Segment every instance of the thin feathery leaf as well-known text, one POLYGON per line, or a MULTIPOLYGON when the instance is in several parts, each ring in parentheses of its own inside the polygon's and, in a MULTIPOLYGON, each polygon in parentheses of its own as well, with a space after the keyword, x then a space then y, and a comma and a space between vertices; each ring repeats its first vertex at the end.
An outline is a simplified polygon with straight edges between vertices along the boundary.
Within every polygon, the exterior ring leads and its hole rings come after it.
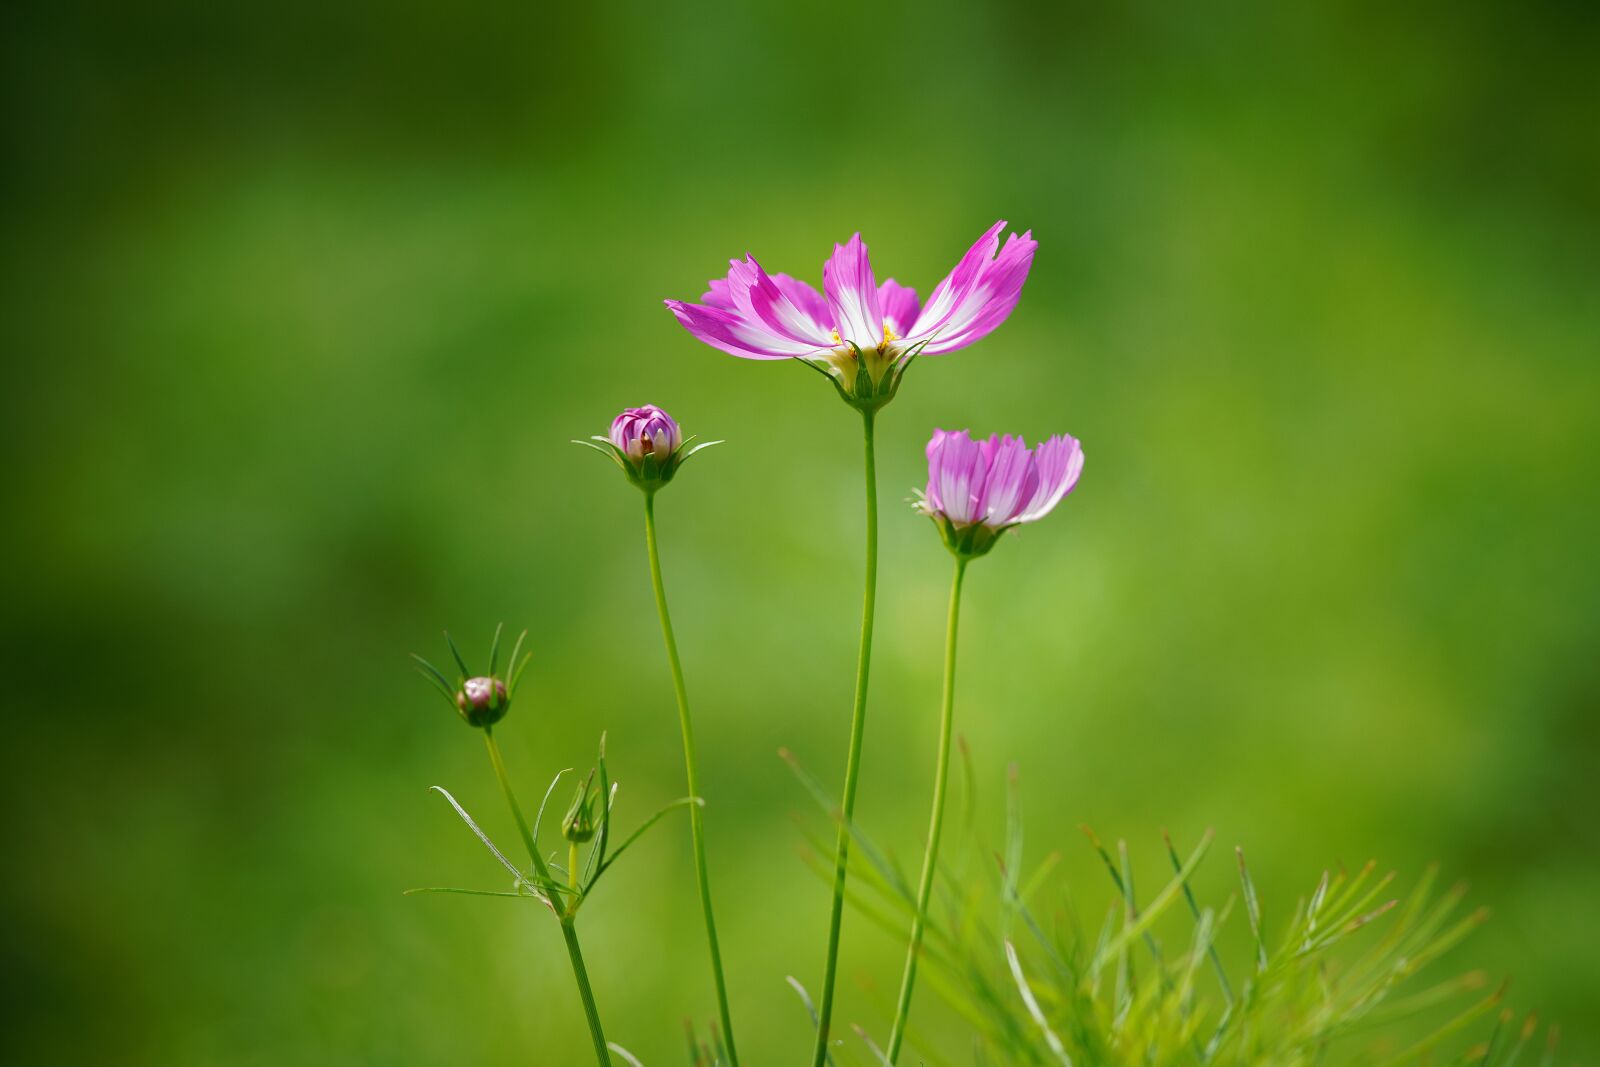
MULTIPOLYGON (((1230 1009, 1235 1001, 1232 988, 1214 942, 1208 944, 1207 951, 1213 970, 1217 977, 1222 990, 1226 1006, 1230 1009)), ((1162 835, 1166 849, 1175 874, 1181 874, 1182 862, 1171 837, 1167 830, 1163 828, 1162 835)), ((1186 877, 1182 882, 1184 896, 1192 916, 1197 924, 1201 921, 1202 912, 1186 877)))
POLYGON ((470 678, 472 674, 450 633, 446 629, 444 636, 454 659, 460 671, 462 679, 470 678))
POLYGON ((492 677, 496 676, 500 644, 503 630, 503 621, 496 625, 492 640, 489 661, 488 675, 492 677))
POLYGON ((434 667, 425 660, 413 654, 418 663, 413 665, 417 673, 431 683, 440 693, 453 709, 456 708, 455 695, 447 683, 434 667))
POLYGON ((610 1051, 618 1055, 631 1067, 643 1067, 641 1061, 625 1048, 614 1042, 608 1042, 607 1047, 610 1051))
POLYGON ((915 895, 903 873, 895 866, 884 859, 882 853, 868 836, 851 820, 847 819, 836 803, 825 793, 817 782, 804 770, 791 752, 786 748, 781 748, 778 754, 789 766, 796 777, 832 821, 844 826, 861 851, 891 885, 909 901, 915 901, 915 895))
POLYGON ((1254 885, 1247 868, 1242 847, 1237 847, 1236 851, 1238 867, 1250 927, 1256 944, 1257 964, 1258 973, 1267 970, 1268 958, 1266 945, 1262 930, 1261 909, 1254 885))
POLYGON ((1005 952, 1010 969, 1021 997, 1028 1012, 1040 1029, 1048 1046, 1062 1067, 1072 1067, 1073 1062, 1061 1040, 1053 1030, 1032 991, 1022 969, 1015 948, 1008 940, 1005 944, 1005 952))
POLYGON ((595 882, 607 870, 646 832, 668 813, 677 808, 697 804, 703 807, 705 803, 704 798, 694 797, 683 797, 669 803, 650 816, 644 823, 633 831, 599 867, 595 875, 595 882))
POLYGON ((1142 937, 1176 899, 1180 895, 1183 882, 1189 878, 1206 854, 1214 837, 1213 832, 1208 829, 1190 857, 1180 869, 1176 878, 1165 886, 1152 900, 1149 906, 1131 923, 1127 925, 1117 934, 1108 950, 1113 953, 1120 951, 1135 938, 1142 937))
POLYGON ((893 1063, 882 1050, 876 1045, 863 1027, 859 1024, 852 1024, 853 1031, 873 1055, 879 1067, 894 1067, 893 1063))
POLYGON ((527 629, 523 629, 519 634, 514 644, 510 655, 507 661, 507 678, 508 695, 515 695, 516 676, 520 673, 518 665, 524 643, 528 633, 527 629))
POLYGON ((550 783, 537 811, 531 834, 533 840, 537 842, 542 821, 548 802, 556 786, 564 775, 571 772, 573 768, 564 768, 556 773, 550 783))
POLYGON ((444 797, 462 820, 501 864, 521 883, 530 881, 527 875, 508 859, 504 855, 467 812, 446 789, 441 786, 429 787, 444 797))
POLYGON ((707 449, 727 442, 723 440, 702 442, 689 448, 687 441, 680 450, 678 456, 678 462, 680 466, 690 458, 707 449))
MULTIPOLYGON (((786 977, 786 982, 793 988, 805 1007, 811 1019, 814 1030, 820 1025, 819 1018, 813 1001, 806 989, 793 975, 786 977)), ((826 1053, 826 1061, 829 1067, 836 1067, 830 1048, 826 1053)))

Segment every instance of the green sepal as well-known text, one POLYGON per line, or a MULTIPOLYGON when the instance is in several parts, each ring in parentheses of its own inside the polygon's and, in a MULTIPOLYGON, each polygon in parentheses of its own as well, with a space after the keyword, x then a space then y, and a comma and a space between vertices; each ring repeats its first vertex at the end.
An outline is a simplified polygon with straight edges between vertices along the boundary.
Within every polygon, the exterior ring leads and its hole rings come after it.
POLYGON ((990 527, 981 523, 957 525, 944 515, 934 513, 931 517, 946 547, 957 557, 970 560, 986 555, 1010 527, 990 527))
POLYGON ((696 438, 692 436, 683 440, 675 451, 663 458, 654 453, 647 454, 636 462, 607 438, 596 436, 590 441, 572 441, 602 453, 613 460, 632 484, 647 494, 653 493, 671 481, 678 469, 691 456, 714 445, 724 443, 720 440, 693 444, 696 438))

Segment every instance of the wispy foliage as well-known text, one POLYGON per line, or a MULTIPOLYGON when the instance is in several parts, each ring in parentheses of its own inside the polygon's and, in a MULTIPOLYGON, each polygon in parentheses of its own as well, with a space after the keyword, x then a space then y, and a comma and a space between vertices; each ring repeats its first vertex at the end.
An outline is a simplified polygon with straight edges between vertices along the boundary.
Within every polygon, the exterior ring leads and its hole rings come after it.
MULTIPOLYGON (((923 962, 929 990, 972 1029, 973 1049, 938 1047, 912 1025, 905 1063, 1054 1065, 1058 1067, 1398 1067, 1407 1063, 1537 1067, 1554 1062, 1555 1030, 1543 1034, 1532 1015, 1519 1023, 1501 1004, 1504 990, 1478 971, 1452 971, 1440 960, 1488 918, 1485 910, 1464 910, 1464 886, 1439 891, 1434 868, 1402 890, 1394 873, 1379 875, 1373 862, 1354 872, 1324 872, 1306 894, 1290 902, 1257 888, 1241 850, 1236 850, 1236 886, 1223 900, 1205 901, 1193 886, 1194 873, 1211 857, 1211 832, 1183 853, 1166 838, 1167 879, 1151 894, 1139 895, 1127 845, 1109 849, 1088 829, 1084 860, 1105 868, 1107 893, 1100 908, 1079 912, 1062 892, 1059 851, 1026 869, 1018 791, 1013 777, 1004 842, 997 850, 970 843, 941 867, 935 905, 929 915, 923 962), (1232 928, 1244 951, 1224 951, 1218 937, 1232 928)), ((914 902, 903 877, 856 826, 850 829, 863 843, 853 870, 851 903, 867 918, 899 938, 910 923, 914 902)), ((840 1052, 842 1062, 880 1063, 872 1044, 840 1052)), ((820 875, 828 873, 820 857, 810 859, 820 875)))

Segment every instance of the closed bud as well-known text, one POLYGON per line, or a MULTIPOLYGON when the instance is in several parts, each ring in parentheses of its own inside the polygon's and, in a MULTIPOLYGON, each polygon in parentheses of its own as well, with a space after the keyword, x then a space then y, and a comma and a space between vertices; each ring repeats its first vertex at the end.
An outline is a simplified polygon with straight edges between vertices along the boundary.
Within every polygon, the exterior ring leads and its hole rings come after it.
POLYGON ((670 481, 684 461, 696 452, 717 442, 708 442, 691 446, 692 439, 685 439, 677 422, 663 410, 653 405, 626 409, 614 419, 607 435, 593 437, 590 442, 576 442, 610 455, 634 485, 651 494, 670 481))
POLYGON ((504 677, 500 672, 500 639, 503 628, 497 627, 491 648, 487 673, 480 675, 473 674, 450 635, 444 634, 458 672, 453 681, 425 658, 412 654, 417 669, 471 727, 487 729, 503 718, 508 711, 520 677, 531 655, 522 653, 526 630, 518 636, 504 677))
POLYGON ((506 685, 500 678, 483 676, 470 678, 464 681, 456 695, 455 702, 464 719, 471 725, 477 727, 492 725, 504 716, 510 705, 510 696, 506 685))
POLYGON ((570 842, 575 844, 587 842, 593 838, 597 830, 596 811, 596 800, 599 795, 592 790, 594 775, 592 770, 580 785, 562 823, 563 836, 570 842))

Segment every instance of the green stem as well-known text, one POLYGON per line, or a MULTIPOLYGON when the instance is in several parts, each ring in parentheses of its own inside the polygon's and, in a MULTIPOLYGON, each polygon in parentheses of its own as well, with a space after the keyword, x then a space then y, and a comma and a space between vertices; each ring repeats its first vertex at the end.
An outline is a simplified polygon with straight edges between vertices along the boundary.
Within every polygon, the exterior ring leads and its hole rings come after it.
POLYGON ((573 920, 569 917, 563 917, 560 923, 577 985, 579 990, 600 1067, 611 1067, 611 1059, 587 973, 573 920))
POLYGON ((812 1067, 823 1067, 827 1057, 842 919, 851 823, 859 774, 867 696, 874 617, 878 545, 874 423, 874 412, 863 411, 866 492, 865 585, 861 635, 853 712, 839 830, 837 839, 835 871, 825 971, 819 1006, 817 1036, 812 1067))
POLYGON ((941 833, 952 736, 953 704, 960 598, 967 557, 957 556, 949 604, 940 728, 931 817, 911 933, 901 986, 887 1051, 888 1060, 892 1064, 897 1060, 906 1030, 921 943, 925 928, 941 833))
MULTIPOLYGON (((645 497, 645 527, 652 582, 678 707, 686 768, 687 788, 692 799, 701 797, 699 784, 693 732, 685 683, 663 584, 654 516, 654 492, 646 492, 645 497)), ((692 839, 698 888, 709 950, 720 1018, 730 1065, 737 1067, 738 1063, 727 993, 715 924, 705 849, 702 804, 696 801, 689 804, 692 839)))
POLYGON ((483 734, 494 771, 530 856, 535 873, 546 882, 554 881, 548 868, 540 854, 532 833, 513 791, 498 745, 494 739, 491 727, 484 727, 483 734))
MULTIPOLYGON (((560 911, 560 903, 551 890, 542 890, 548 894, 558 915, 578 988, 595 1047, 600 1067, 610 1067, 611 1061, 574 925, 576 907, 579 898, 575 896, 567 911, 560 911)), ((499 748, 489 727, 483 730, 488 751, 495 773, 531 858, 537 875, 550 885, 555 884, 548 867, 539 853, 534 837, 512 789, 499 748)), ((575 845, 569 858, 569 868, 576 870, 575 845)))

